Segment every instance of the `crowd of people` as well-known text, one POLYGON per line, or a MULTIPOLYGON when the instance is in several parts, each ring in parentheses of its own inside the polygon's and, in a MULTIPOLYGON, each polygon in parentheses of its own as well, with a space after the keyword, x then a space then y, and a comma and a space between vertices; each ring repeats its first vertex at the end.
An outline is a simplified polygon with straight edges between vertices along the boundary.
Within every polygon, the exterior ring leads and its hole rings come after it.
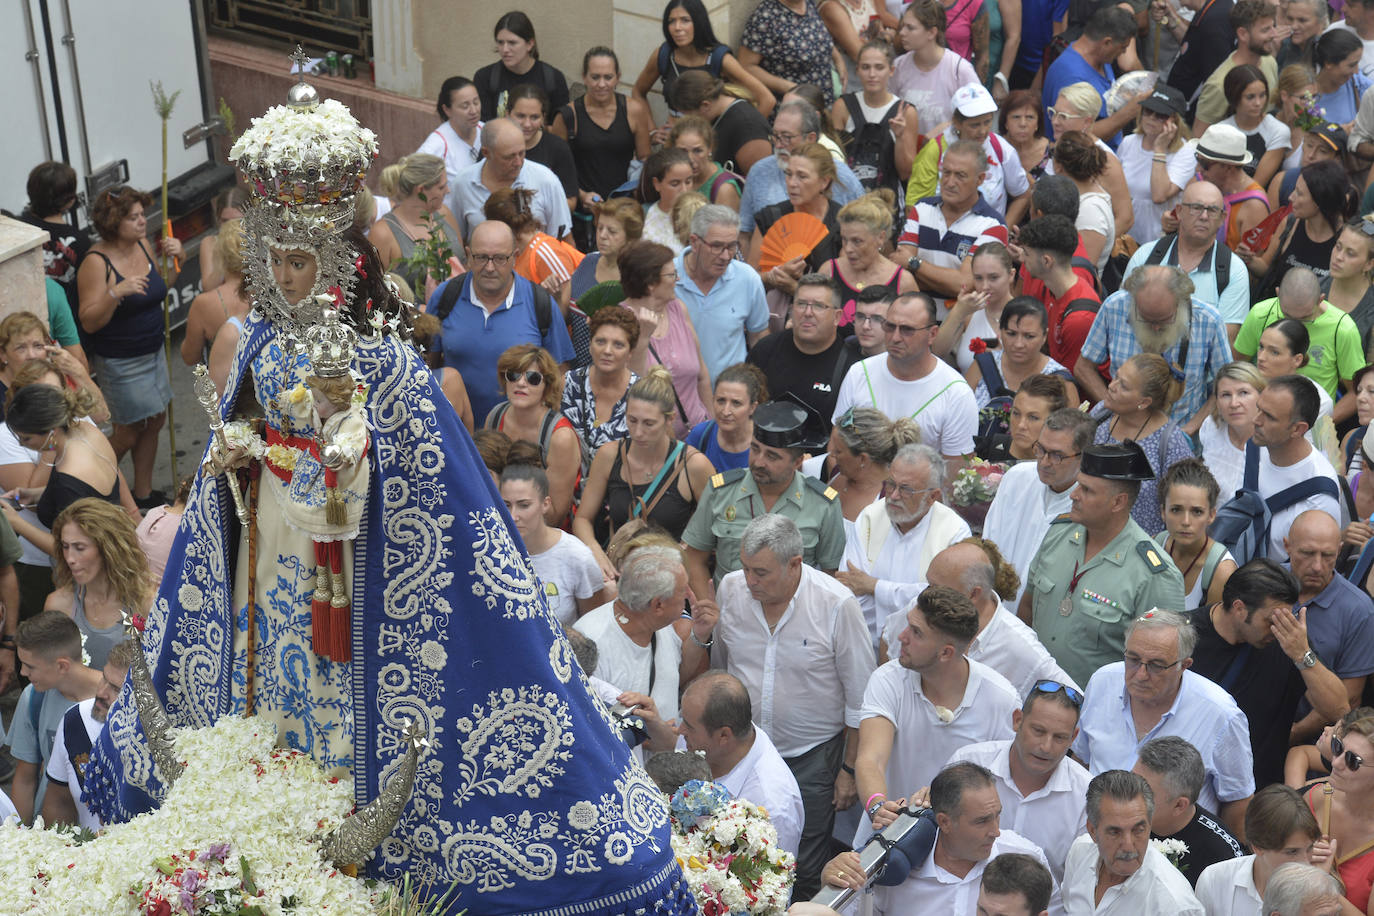
MULTIPOLYGON (((765 807, 797 862, 796 913, 822 888, 866 885, 856 848, 903 813, 929 806, 940 830, 928 860, 872 894, 877 912, 1231 914, 1374 913, 1373 702, 1365 704, 1374 663, 1374 481, 1364 478, 1366 428, 1374 419, 1374 195, 1364 193, 1374 145, 1374 1, 1169 0, 761 0, 735 49, 719 43, 701 0, 667 0, 662 36, 626 95, 617 51, 594 46, 572 79, 541 59, 533 21, 515 10, 494 23, 498 61, 441 84, 433 134, 386 169, 355 221, 411 313, 415 344, 489 469, 547 600, 604 700, 635 709, 648 736, 639 753, 652 773, 698 773, 765 807)), ((149 240, 143 192, 115 187, 92 202, 93 237, 69 224, 77 176, 59 162, 33 169, 21 218, 49 230, 47 306, 0 321, 0 488, 1 685, 29 680, 9 729, 15 814, 99 826, 82 802, 78 766, 132 663, 120 619, 151 601, 190 482, 170 503, 152 484, 155 449, 168 401, 158 256, 183 255, 176 239, 149 240)), ((240 190, 217 202, 218 233, 199 250, 205 291, 192 302, 180 355, 225 387, 255 297, 246 284, 240 190)), ((311 287, 309 265, 272 266, 287 302, 311 287)))

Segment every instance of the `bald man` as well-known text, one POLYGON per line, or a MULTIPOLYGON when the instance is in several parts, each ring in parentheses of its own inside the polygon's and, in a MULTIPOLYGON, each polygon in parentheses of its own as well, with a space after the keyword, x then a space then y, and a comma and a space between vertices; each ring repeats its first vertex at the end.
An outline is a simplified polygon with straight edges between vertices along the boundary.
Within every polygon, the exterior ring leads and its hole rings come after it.
POLYGON ((545 306, 542 316, 536 305, 535 289, 529 280, 514 274, 515 240, 510 228, 504 223, 489 221, 475 224, 466 248, 469 272, 440 284, 430 298, 426 310, 438 317, 442 325, 439 345, 445 366, 458 370, 465 381, 474 419, 481 420, 504 398, 494 368, 500 355, 511 346, 527 343, 545 348, 565 369, 575 356, 567 326, 547 295, 542 296, 545 306))
MULTIPOLYGON (((1352 708, 1359 707, 1367 676, 1374 672, 1374 602, 1359 588, 1335 572, 1335 562, 1341 546, 1341 531, 1338 523, 1323 510, 1307 510, 1297 516, 1284 539, 1294 575, 1300 582, 1299 603, 1306 606, 1308 638, 1315 653, 1342 681, 1352 708)), ((1299 720, 1290 739, 1295 742, 1309 743, 1317 737, 1324 726, 1332 723, 1322 718, 1304 698, 1298 709, 1299 720)))
POLYGON ((518 125, 507 117, 487 121, 482 130, 481 147, 484 158, 459 173, 449 192, 448 205, 457 218, 462 236, 471 244, 471 231, 484 220, 483 205, 493 192, 509 187, 530 189, 535 193, 530 207, 546 233, 557 238, 571 237, 572 219, 562 185, 555 173, 544 165, 527 160, 523 134, 518 125))
POLYGON ((1224 198, 1216 185, 1206 181, 1193 181, 1184 189, 1180 203, 1175 209, 1179 230, 1141 246, 1130 259, 1125 273, 1128 277, 1140 266, 1159 264, 1179 267, 1194 284, 1194 297, 1213 306, 1225 323, 1228 340, 1233 343, 1250 306, 1248 273, 1242 260, 1217 240, 1217 232, 1224 215, 1224 198))
MULTIPOLYGON (((991 668, 1007 679, 1023 698, 1039 680, 1052 680, 1075 688, 1079 686, 1058 664, 1041 643, 1033 629, 1020 620, 995 589, 996 571, 989 556, 973 537, 945 548, 932 559, 926 575, 928 585, 949 587, 969 596, 978 612, 978 631, 965 653, 967 657, 991 668)), ((887 658, 896 658, 900 653, 898 639, 907 622, 902 614, 893 614, 886 621, 884 639, 887 658)))

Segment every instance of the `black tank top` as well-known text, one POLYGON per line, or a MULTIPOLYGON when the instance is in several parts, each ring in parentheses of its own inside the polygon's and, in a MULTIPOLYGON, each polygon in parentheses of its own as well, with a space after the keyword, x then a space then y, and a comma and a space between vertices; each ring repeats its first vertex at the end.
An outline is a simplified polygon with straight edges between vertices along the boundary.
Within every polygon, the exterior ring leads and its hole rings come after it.
POLYGON ((1305 228, 1305 221, 1297 220, 1287 245, 1278 256, 1281 262, 1279 270, 1274 272, 1271 278, 1275 289, 1289 269, 1296 266, 1305 267, 1313 271, 1319 279, 1325 279, 1330 273, 1330 257, 1336 241, 1336 235, 1323 242, 1315 242, 1310 239, 1305 228))
MULTIPOLYGON (((94 334, 81 333, 82 344, 88 352, 107 358, 127 358, 143 356, 158 350, 163 345, 164 321, 161 305, 167 293, 167 287, 146 247, 140 241, 139 246, 148 262, 148 283, 144 293, 125 296, 118 303, 108 323, 94 334)), ((91 251, 105 262, 107 283, 112 275, 116 284, 125 279, 114 267, 109 258, 101 251, 91 251)))
POLYGON ((604 199, 627 180, 629 164, 635 157, 635 137, 628 119, 626 97, 616 92, 616 115, 609 128, 603 128, 588 115, 583 98, 561 109, 581 188, 597 193, 604 199))
MULTIPOLYGON (((675 475, 671 468, 661 487, 666 488, 649 515, 643 516, 646 521, 664 530, 675 539, 680 538, 695 509, 695 493, 690 501, 683 498, 679 489, 678 475, 686 475, 686 446, 684 456, 675 475)), ((609 530, 597 531, 598 542, 605 544, 609 539, 610 535, 631 518, 631 503, 646 494, 649 484, 631 486, 623 479, 621 454, 618 449, 606 487, 606 505, 609 512, 609 530)), ((686 477, 688 490, 691 493, 690 477, 686 477)), ((604 524, 602 514, 597 523, 604 524)))

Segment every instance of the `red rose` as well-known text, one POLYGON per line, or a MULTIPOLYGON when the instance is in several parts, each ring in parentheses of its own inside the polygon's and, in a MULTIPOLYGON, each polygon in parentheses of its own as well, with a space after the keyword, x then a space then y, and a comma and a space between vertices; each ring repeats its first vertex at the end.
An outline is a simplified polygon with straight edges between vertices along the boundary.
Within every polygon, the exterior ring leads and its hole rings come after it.
POLYGON ((975 354, 980 354, 986 352, 988 346, 983 338, 975 337, 969 341, 968 349, 975 354))

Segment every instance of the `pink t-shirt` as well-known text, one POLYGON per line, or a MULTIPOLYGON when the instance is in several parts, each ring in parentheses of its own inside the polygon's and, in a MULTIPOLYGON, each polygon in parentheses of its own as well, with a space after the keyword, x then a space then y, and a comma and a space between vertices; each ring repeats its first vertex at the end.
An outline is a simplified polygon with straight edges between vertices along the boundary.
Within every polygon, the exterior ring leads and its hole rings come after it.
POLYGON ((964 85, 978 82, 976 71, 966 59, 947 49, 935 67, 929 71, 923 71, 913 62, 911 51, 897 58, 889 84, 890 91, 916 108, 918 115, 918 126, 922 135, 929 136, 940 126, 949 121, 953 111, 951 101, 954 92, 964 85))
POLYGON ((683 417, 675 417, 675 436, 679 439, 685 438, 687 431, 710 416, 700 398, 697 382, 701 364, 698 346, 685 309, 679 300, 675 299, 667 304, 668 331, 664 337, 650 340, 654 351, 646 356, 646 368, 659 364, 665 365, 672 376, 675 390, 686 414, 685 423, 683 417))
POLYGON ((952 4, 946 4, 947 25, 946 30, 946 47, 960 56, 971 60, 971 25, 983 8, 983 0, 953 0, 952 4))

